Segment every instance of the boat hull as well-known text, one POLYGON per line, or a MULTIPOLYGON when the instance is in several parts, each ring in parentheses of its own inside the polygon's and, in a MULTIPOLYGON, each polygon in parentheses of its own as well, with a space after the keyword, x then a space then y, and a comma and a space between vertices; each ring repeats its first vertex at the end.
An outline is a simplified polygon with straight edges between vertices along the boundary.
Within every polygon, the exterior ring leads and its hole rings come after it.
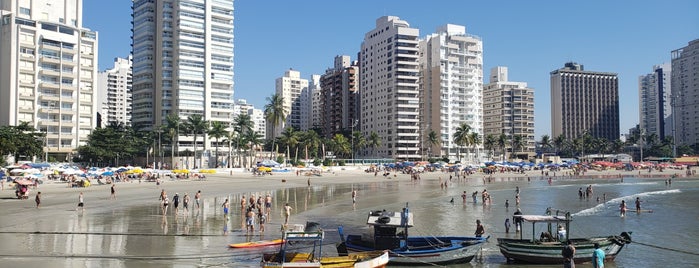
MULTIPOLYGON (((393 265, 407 265, 420 264, 424 265, 426 263, 443 265, 448 264, 467 263, 471 261, 480 250, 483 242, 488 241, 484 238, 468 237, 409 237, 407 243, 407 247, 402 248, 390 249, 390 259, 389 263, 393 265)), ((358 252, 371 251, 375 250, 372 243, 361 240, 361 236, 355 235, 348 235, 344 245, 349 252, 358 252)))
POLYGON ((278 255, 277 253, 267 254, 263 255, 262 268, 284 268, 288 267, 301 268, 313 267, 332 268, 383 268, 389 263, 389 256, 388 252, 373 251, 371 252, 365 252, 349 254, 348 256, 324 256, 320 258, 320 260, 312 258, 312 254, 308 253, 285 253, 285 262, 274 262, 278 255))
MULTIPOLYGON (((557 242, 543 242, 527 240, 498 238, 498 246, 502 254, 510 261, 537 264, 562 264, 564 260, 561 254, 562 249, 567 245, 565 243, 557 242)), ((571 239, 576 249, 574 260, 575 263, 581 263, 590 262, 592 254, 595 249, 593 244, 598 243, 600 247, 605 253, 605 260, 613 260, 626 244, 631 241, 619 236, 611 236, 607 237, 597 237, 591 238, 571 239)))

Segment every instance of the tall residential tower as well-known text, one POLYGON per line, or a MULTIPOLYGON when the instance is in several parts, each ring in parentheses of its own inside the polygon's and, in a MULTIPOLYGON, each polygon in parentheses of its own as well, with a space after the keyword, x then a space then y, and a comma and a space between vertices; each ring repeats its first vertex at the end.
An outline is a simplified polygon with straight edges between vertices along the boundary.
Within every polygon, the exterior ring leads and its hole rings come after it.
POLYGON ((672 136, 672 118, 671 95, 671 66, 669 63, 653 66, 653 73, 639 77, 639 126, 645 135, 656 134, 659 140, 663 139, 667 136, 672 136))
MULTIPOLYGON (((151 130, 164 124, 166 116, 173 114, 184 120, 193 115, 201 115, 206 121, 219 121, 229 124, 233 119, 233 50, 234 28, 233 0, 195 1, 165 0, 158 1, 148 0, 133 0, 133 38, 132 42, 133 68, 133 108, 132 125, 151 130)), ((177 149, 190 151, 194 150, 193 135, 182 136, 177 139, 179 143, 177 149)), ((197 150, 214 148, 211 144, 213 140, 205 136, 197 140, 197 150)), ((206 166, 206 163, 199 163, 195 166, 206 166)))
POLYGON ((320 125, 326 138, 332 138, 335 134, 339 134, 344 131, 359 130, 358 119, 358 89, 357 78, 359 71, 358 63, 351 61, 349 56, 344 55, 342 56, 336 56, 334 60, 334 67, 326 70, 325 74, 321 76, 321 98, 320 102, 321 108, 321 118, 320 125))
POLYGON ((699 105, 699 69, 699 39, 695 39, 686 46, 671 52, 672 76, 671 74, 672 92, 671 100, 675 124, 675 143, 678 145, 692 145, 699 144, 699 115, 698 117, 699 105))
POLYGON ((373 131, 380 137, 381 145, 376 148, 367 149, 364 153, 372 157, 390 158, 400 160, 421 160, 419 121, 419 56, 418 43, 419 29, 411 28, 408 23, 395 16, 384 16, 376 20, 376 28, 366 33, 359 52, 360 80, 360 99, 361 103, 360 126, 362 135, 369 137, 373 131))
POLYGON ((499 66, 491 69, 490 76, 490 82, 484 88, 484 107, 485 135, 491 135, 497 138, 502 134, 506 135, 509 142, 506 149, 510 154, 514 154, 519 158, 526 159, 534 155, 535 149, 534 120, 534 89, 528 87, 526 82, 518 82, 508 81, 508 68, 499 66), (520 146, 510 146, 518 142, 520 146), (514 150, 513 147, 519 147, 514 150))
POLYGON ((101 114, 101 127, 111 124, 122 124, 126 126, 131 125, 131 116, 132 98, 131 94, 132 84, 132 77, 131 73, 132 59, 130 55, 128 58, 115 58, 113 68, 104 71, 100 71, 98 75, 97 86, 98 92, 100 99, 98 106, 104 106, 98 109, 101 114))
POLYGON ((438 28, 436 33, 429 35, 420 42, 421 92, 422 99, 420 128, 422 132, 423 154, 438 157, 445 156, 453 161, 460 160, 465 160, 473 162, 481 162, 476 159, 478 150, 469 150, 469 157, 458 156, 458 152, 467 153, 454 141, 454 133, 463 123, 470 127, 470 133, 476 133, 483 139, 483 47, 480 37, 467 34, 465 26, 447 24, 438 28), (431 144, 426 140, 430 132, 436 133, 439 137, 439 144, 431 144))
POLYGON ((9 0, 0 2, 0 15, 2 19, 0 27, 0 125, 18 125, 23 122, 47 134, 43 151, 53 160, 60 161, 70 160, 77 147, 83 145, 96 125, 96 100, 95 96, 97 69, 98 34, 83 27, 82 14, 82 0, 9 0))

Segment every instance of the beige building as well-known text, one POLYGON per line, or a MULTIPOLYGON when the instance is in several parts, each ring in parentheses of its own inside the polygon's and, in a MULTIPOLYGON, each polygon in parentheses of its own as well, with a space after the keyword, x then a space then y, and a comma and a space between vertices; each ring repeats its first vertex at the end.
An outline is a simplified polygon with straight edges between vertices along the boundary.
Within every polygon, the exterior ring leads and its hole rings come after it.
POLYGON ((14 0, 0 2, 0 14, 2 21, 0 28, 0 125, 17 125, 23 122, 27 122, 36 129, 47 134, 44 149, 50 160, 61 161, 70 160, 77 147, 84 144, 92 130, 96 125, 96 100, 95 96, 97 69, 98 34, 82 26, 82 0, 55 1, 51 0, 14 0))
POLYGON ((483 137, 483 47, 481 38, 467 33, 465 26, 447 24, 438 28, 436 33, 429 35, 420 42, 421 94, 421 123, 423 150, 423 154, 433 157, 447 157, 452 161, 460 160, 475 163, 479 162, 481 145, 471 146, 466 150, 454 142, 454 134, 461 124, 466 124, 471 127, 471 132, 483 137), (440 143, 432 146, 427 142, 428 135, 433 130, 440 138, 440 143))
MULTIPOLYGON (((508 68, 499 66, 491 69, 489 83, 484 86, 484 128, 485 136, 491 135, 496 138, 503 134, 507 136, 509 142, 506 146, 506 155, 504 159, 511 158, 513 151, 513 137, 520 136, 522 141, 521 148, 514 150, 514 154, 518 157, 526 159, 529 156, 535 153, 534 114, 534 89, 528 87, 526 82, 514 82, 508 80, 508 68)), ((493 159, 498 160, 497 155, 493 159)))
POLYGON ((283 105, 284 113, 286 117, 284 121, 273 127, 272 123, 267 124, 266 139, 272 139, 277 137, 282 133, 285 128, 290 127, 304 131, 308 129, 308 126, 310 110, 309 105, 311 105, 309 87, 309 80, 301 78, 300 72, 292 69, 285 71, 284 76, 276 79, 275 84, 276 94, 283 97, 283 105))
POLYGON ((395 16, 384 16, 376 20, 376 27, 365 34, 359 55, 360 77, 360 95, 361 105, 360 124, 362 133, 366 138, 373 132, 377 132, 382 144, 377 148, 366 149, 363 154, 375 158, 390 158, 398 160, 418 160, 422 158, 420 147, 419 110, 419 56, 418 43, 419 29, 411 28, 408 23, 395 16))

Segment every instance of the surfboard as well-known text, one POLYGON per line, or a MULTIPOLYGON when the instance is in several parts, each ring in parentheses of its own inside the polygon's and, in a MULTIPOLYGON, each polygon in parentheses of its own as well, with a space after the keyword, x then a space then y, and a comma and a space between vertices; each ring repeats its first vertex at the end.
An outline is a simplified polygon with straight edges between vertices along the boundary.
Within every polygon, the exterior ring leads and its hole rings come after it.
POLYGON ((634 210, 635 212, 640 213, 653 213, 653 210, 642 210, 638 211, 634 210))
POLYGON ((245 248, 262 247, 267 246, 278 245, 283 243, 285 242, 281 239, 277 239, 273 240, 266 240, 247 242, 239 243, 229 244, 229 247, 234 248, 245 248))

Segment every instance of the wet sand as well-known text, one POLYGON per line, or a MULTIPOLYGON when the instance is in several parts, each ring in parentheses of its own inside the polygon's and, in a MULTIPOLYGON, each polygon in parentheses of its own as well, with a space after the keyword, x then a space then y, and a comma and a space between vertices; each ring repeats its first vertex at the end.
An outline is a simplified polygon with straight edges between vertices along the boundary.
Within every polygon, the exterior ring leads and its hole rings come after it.
MULTIPOLYGON (((111 210, 117 207, 132 207, 156 203, 161 190, 165 190, 171 200, 176 192, 181 198, 188 192, 193 202, 195 193, 201 189, 203 199, 219 198, 234 194, 243 194, 306 186, 310 177, 310 185, 346 184, 350 183, 363 184, 382 181, 401 180, 410 180, 410 175, 392 173, 386 177, 382 176, 381 172, 376 176, 372 173, 365 172, 366 167, 335 167, 319 176, 297 176, 295 172, 274 173, 274 175, 256 176, 246 172, 235 171, 231 174, 223 169, 216 174, 207 174, 207 179, 199 180, 193 178, 181 180, 164 179, 159 186, 154 182, 117 182, 115 185, 117 200, 110 200, 110 184, 98 185, 94 180, 92 186, 84 188, 69 188, 68 184, 59 182, 48 182, 41 185, 36 189, 30 189, 30 197, 26 200, 17 200, 10 183, 5 183, 5 189, 0 192, 0 226, 16 226, 28 221, 61 215, 67 210, 76 210, 79 192, 84 192, 85 209, 93 213, 111 210), (42 192, 42 207, 36 210, 34 199, 38 191, 42 192)), ((575 179, 606 179, 627 176, 654 178, 670 178, 674 173, 684 177, 685 170, 666 169, 662 172, 658 171, 649 172, 607 170, 603 171, 589 171, 583 176, 576 176, 575 179)), ((508 172, 489 175, 478 174, 467 176, 471 180, 490 178, 494 181, 525 179, 542 179, 541 171, 533 170, 523 174, 508 172)), ((437 172, 426 172, 420 175, 422 181, 446 181, 452 173, 437 172)), ((560 175, 568 172, 548 172, 552 180, 568 180, 574 177, 560 175)), ((239 200, 231 200, 231 208, 237 207, 239 200)))

